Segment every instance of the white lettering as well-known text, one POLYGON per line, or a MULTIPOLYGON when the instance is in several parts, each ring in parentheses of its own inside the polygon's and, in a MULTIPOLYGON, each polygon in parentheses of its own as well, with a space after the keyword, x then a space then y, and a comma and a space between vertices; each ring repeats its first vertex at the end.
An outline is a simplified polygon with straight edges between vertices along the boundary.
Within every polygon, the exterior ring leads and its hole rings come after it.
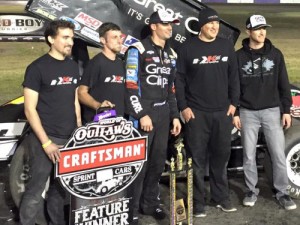
POLYGON ((185 26, 188 31, 193 34, 197 35, 199 34, 199 30, 197 31, 195 31, 191 29, 191 24, 189 23, 197 21, 198 23, 198 19, 195 17, 190 17, 186 19, 185 22, 185 26))
POLYGON ((157 67, 156 64, 150 64, 146 66, 146 72, 150 74, 168 74, 168 76, 171 72, 171 68, 165 67, 157 67))
POLYGON ((176 13, 171 9, 170 8, 166 8, 162 3, 158 3, 154 0, 134 0, 134 2, 140 5, 142 5, 146 8, 148 8, 151 4, 152 2, 153 10, 154 11, 163 10, 167 12, 171 15, 173 19, 179 19, 184 17, 179 13, 181 12, 176 12, 176 13))
POLYGON ((163 89, 168 83, 168 79, 166 78, 164 78, 160 76, 155 75, 151 75, 147 77, 146 82, 151 85, 157 86, 161 86, 163 89))
POLYGON ((142 106, 139 101, 138 97, 134 95, 132 95, 131 97, 130 95, 130 100, 136 114, 137 113, 138 113, 142 111, 143 110, 142 106))

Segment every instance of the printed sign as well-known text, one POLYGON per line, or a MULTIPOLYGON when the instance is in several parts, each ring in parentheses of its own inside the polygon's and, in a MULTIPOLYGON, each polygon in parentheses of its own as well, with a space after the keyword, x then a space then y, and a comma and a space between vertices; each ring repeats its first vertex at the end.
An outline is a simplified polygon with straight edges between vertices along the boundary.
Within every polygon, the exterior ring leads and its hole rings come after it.
POLYGON ((105 224, 105 220, 109 224, 129 224, 129 215, 132 198, 125 191, 136 178, 143 166, 143 164, 147 159, 147 137, 141 136, 138 131, 134 128, 132 122, 121 117, 102 119, 98 122, 92 122, 78 128, 74 131, 72 136, 61 151, 61 157, 60 162, 56 164, 56 175, 65 189, 73 196, 71 218, 70 224, 105 224))

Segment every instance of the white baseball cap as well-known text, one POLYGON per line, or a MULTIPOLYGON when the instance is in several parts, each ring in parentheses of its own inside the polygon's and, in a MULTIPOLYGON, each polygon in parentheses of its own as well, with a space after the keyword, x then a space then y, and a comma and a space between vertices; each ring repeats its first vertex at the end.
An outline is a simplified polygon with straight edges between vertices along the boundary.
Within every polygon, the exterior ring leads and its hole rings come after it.
POLYGON ((267 24, 266 21, 265 17, 261 15, 253 15, 249 17, 246 22, 246 29, 247 29, 251 30, 260 28, 265 27, 271 27, 271 25, 267 24))

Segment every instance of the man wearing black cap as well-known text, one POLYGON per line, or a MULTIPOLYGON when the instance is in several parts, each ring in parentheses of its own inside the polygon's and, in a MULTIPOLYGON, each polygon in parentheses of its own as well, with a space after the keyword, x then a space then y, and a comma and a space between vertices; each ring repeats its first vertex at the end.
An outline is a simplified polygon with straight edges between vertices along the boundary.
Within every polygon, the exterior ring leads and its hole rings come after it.
POLYGON ((175 97, 173 84, 175 75, 176 57, 175 53, 168 45, 167 40, 171 38, 172 34, 172 23, 178 22, 178 20, 174 20, 168 12, 161 10, 152 14, 149 20, 149 24, 152 34, 141 42, 137 43, 128 50, 126 61, 126 71, 127 111, 136 126, 142 134, 148 136, 148 159, 134 184, 134 218, 137 214, 139 208, 143 214, 150 215, 157 219, 165 219, 165 214, 160 206, 159 195, 159 180, 164 168, 167 150, 167 145, 170 126, 170 121, 173 127, 171 131, 172 135, 178 135, 181 129, 181 125, 179 119, 179 114, 175 97))
POLYGON ((246 20, 246 31, 249 37, 244 39, 242 43, 243 47, 237 51, 240 80, 240 86, 242 95, 240 97, 240 107, 234 118, 234 123, 237 128, 241 130, 243 148, 244 152, 243 163, 247 193, 243 201, 243 205, 248 206, 254 206, 260 190, 256 187, 258 181, 258 177, 256 163, 256 147, 258 134, 260 127, 262 127, 271 157, 273 169, 273 185, 277 192, 276 197, 280 204, 287 210, 296 209, 296 205, 289 196, 287 188, 289 184, 288 181, 286 163, 284 149, 285 145, 283 128, 288 129, 291 125, 291 120, 290 109, 292 102, 290 91, 290 86, 283 56, 280 50, 274 47, 269 39, 266 38, 266 28, 271 26, 266 23, 266 19, 260 15, 253 15, 246 20))
POLYGON ((230 156, 231 146, 231 141, 232 119, 238 102, 239 90, 237 63, 233 45, 227 40, 217 37, 219 30, 219 17, 217 12, 210 8, 205 8, 199 12, 199 22, 200 32, 198 36, 192 38, 184 43, 180 50, 177 63, 176 88, 176 96, 179 108, 185 121, 185 138, 187 151, 193 157, 194 181, 194 217, 206 217, 205 209, 204 184, 204 180, 207 157, 209 162, 209 169, 211 200, 219 208, 226 212, 232 212, 237 210, 232 207, 229 197, 229 191, 227 175, 227 164, 230 156))

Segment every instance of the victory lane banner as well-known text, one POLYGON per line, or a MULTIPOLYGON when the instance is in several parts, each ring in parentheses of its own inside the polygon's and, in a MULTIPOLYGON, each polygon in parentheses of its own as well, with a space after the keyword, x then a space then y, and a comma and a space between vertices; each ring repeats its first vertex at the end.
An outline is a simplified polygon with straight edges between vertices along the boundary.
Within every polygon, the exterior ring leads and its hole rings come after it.
POLYGON ((61 160, 56 164, 55 171, 56 176, 64 188, 71 194, 70 225, 107 224, 129 224, 132 219, 132 190, 129 190, 132 183, 141 171, 143 164, 147 159, 147 137, 141 135, 133 126, 132 122, 121 117, 102 119, 98 122, 89 123, 76 129, 69 140, 61 150, 61 160))

